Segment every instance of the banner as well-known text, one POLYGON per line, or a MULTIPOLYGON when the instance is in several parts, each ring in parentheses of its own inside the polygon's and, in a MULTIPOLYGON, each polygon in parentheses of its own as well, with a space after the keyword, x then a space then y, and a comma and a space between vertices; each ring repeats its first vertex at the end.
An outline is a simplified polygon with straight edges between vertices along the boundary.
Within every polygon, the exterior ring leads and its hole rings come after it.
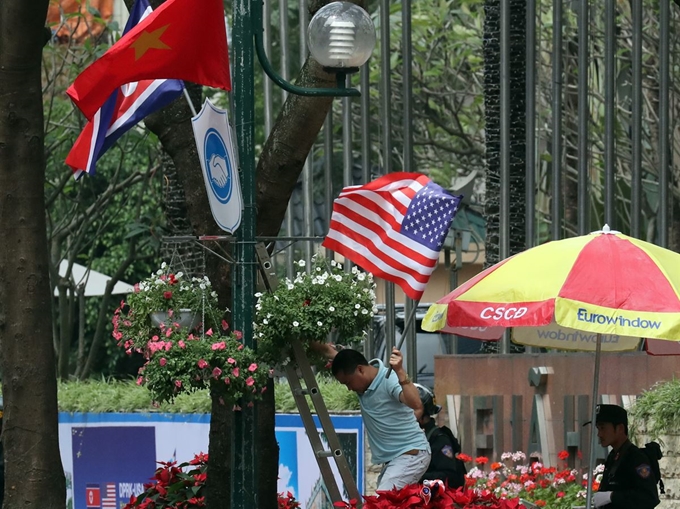
POLYGON ((197 116, 192 118, 192 125, 209 201, 212 213, 216 222, 221 229, 231 234, 239 227, 242 217, 243 201, 238 173, 237 148, 234 141, 235 137, 228 121, 227 111, 217 108, 206 98, 203 107, 197 116))
MULTIPOLYGON (((96 413, 63 413, 59 413, 59 441, 63 465, 67 481, 67 507, 74 509, 96 509, 119 508, 130 500, 130 496, 141 494, 144 484, 149 482, 158 466, 156 461, 176 461, 180 463, 191 460, 196 453, 208 453, 210 414, 96 413)), ((332 507, 313 452, 299 414, 276 414, 275 431, 280 450, 278 492, 290 491, 304 507, 332 507)), ((364 492, 364 449, 362 420, 360 415, 333 415, 331 418, 360 492, 364 492)), ((332 460, 332 468, 341 493, 345 494, 341 478, 332 460)))

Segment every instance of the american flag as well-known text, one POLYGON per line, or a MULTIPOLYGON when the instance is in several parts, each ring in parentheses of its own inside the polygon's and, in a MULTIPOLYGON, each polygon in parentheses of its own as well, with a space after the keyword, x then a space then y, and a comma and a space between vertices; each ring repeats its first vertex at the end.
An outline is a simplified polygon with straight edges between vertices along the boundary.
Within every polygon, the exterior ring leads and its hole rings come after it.
POLYGON ((374 275, 398 284, 409 298, 419 300, 437 263, 443 243, 462 197, 452 195, 423 174, 398 172, 389 174, 362 186, 352 186, 344 188, 334 203, 329 232, 322 245, 338 253, 374 275))
MULTIPOLYGON (((136 82, 125 85, 112 94, 102 107, 86 125, 66 158, 66 164, 72 168, 76 180, 84 173, 94 175, 97 160, 126 132, 148 115, 170 103, 182 94, 183 82, 176 80, 155 79, 136 82)), ((124 30, 125 34, 152 12, 148 0, 136 0, 124 30)))
POLYGON ((106 483, 104 486, 104 497, 102 497, 102 509, 117 509, 116 483, 106 483))

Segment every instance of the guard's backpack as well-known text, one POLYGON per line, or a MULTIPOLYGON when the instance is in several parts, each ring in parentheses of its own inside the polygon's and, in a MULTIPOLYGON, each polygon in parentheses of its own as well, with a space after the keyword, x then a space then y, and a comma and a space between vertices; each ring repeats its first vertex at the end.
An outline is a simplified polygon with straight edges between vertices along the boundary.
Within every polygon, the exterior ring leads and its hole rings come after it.
POLYGON ((665 494, 665 489, 663 481, 661 478, 659 461, 663 456, 660 445, 656 441, 644 444, 645 446, 639 449, 646 454, 650 462, 650 467, 658 483, 660 494, 665 494))

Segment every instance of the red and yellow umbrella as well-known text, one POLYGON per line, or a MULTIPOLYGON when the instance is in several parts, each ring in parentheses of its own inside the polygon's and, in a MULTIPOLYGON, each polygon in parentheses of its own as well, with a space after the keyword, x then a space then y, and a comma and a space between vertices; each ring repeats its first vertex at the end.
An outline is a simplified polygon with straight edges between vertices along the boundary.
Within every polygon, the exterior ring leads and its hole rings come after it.
MULTIPOLYGON (((507 327, 559 327, 602 335, 603 350, 622 350, 635 348, 640 338, 680 340, 680 254, 611 230, 605 225, 603 230, 582 236, 547 243, 523 252, 504 260, 482 272, 431 306, 423 322, 423 330, 443 330, 481 339, 497 339, 507 327), (633 342, 626 345, 627 336, 633 342), (615 343, 608 338, 618 338, 615 343)), ((548 347, 584 350, 594 349, 594 341, 587 340, 590 335, 580 335, 565 340, 564 333, 548 347), (579 343, 572 348, 569 343, 579 343)))

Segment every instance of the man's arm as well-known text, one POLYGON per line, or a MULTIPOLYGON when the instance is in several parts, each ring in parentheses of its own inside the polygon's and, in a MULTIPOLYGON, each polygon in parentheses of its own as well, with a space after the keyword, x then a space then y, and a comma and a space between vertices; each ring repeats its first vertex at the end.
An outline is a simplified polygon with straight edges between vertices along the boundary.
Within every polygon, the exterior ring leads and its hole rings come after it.
POLYGON ((416 414, 416 418, 420 417, 424 411, 422 403, 420 399, 418 391, 411 381, 403 367, 403 357, 400 351, 394 346, 389 361, 390 365, 393 369, 398 378, 399 383, 402 387, 402 391, 399 397, 400 402, 408 406, 414 410, 416 414))

